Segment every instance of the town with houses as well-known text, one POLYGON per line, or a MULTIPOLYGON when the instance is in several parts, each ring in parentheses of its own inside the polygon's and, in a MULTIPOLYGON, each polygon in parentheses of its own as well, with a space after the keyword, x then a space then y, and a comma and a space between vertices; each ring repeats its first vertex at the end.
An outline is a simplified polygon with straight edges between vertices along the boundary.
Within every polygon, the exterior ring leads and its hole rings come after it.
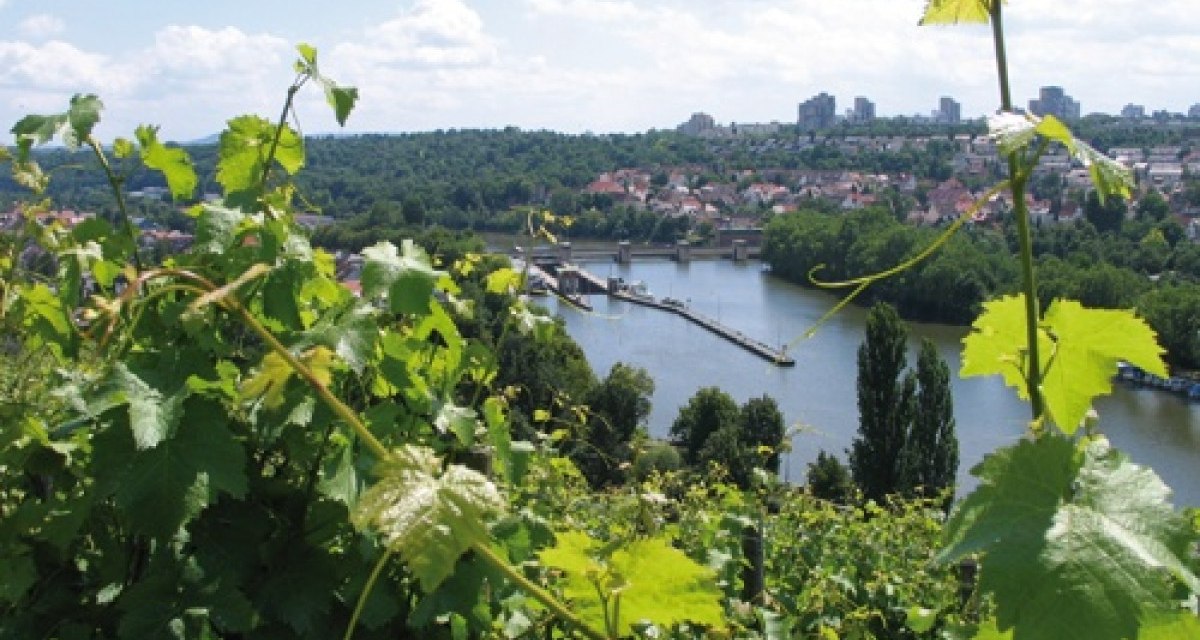
MULTIPOLYGON (((823 92, 799 104, 796 127, 785 128, 782 123, 719 125, 709 114, 697 113, 676 128, 679 133, 726 143, 735 139, 747 153, 799 153, 816 146, 833 147, 842 156, 905 150, 920 153, 935 142, 952 145, 952 175, 941 181, 919 180, 913 173, 873 173, 857 170, 778 169, 734 170, 711 181, 711 166, 631 167, 605 172, 581 189, 581 194, 611 198, 610 202, 672 218, 688 217, 692 227, 706 223, 717 229, 746 229, 761 226, 763 215, 793 212, 820 200, 826 208, 853 210, 883 204, 908 203, 908 210, 893 212, 913 225, 942 225, 967 213, 1002 171, 995 141, 985 134, 887 135, 856 134, 853 125, 875 121, 876 107, 867 97, 856 97, 853 108, 837 115, 835 97, 823 92), (883 200, 883 194, 898 194, 903 198, 883 200)), ((1128 146, 1107 149, 1108 156, 1132 170, 1139 184, 1134 200, 1149 189, 1157 190, 1168 202, 1171 212, 1193 241, 1200 241, 1200 206, 1185 197, 1186 182, 1200 178, 1200 136, 1177 145, 1144 148, 1128 146)), ((1043 156, 1034 176, 1057 175, 1062 181, 1061 200, 1056 203, 1027 194, 1027 204, 1035 225, 1070 223, 1082 217, 1081 204, 1064 194, 1092 189, 1088 169, 1072 159, 1064 148, 1052 149, 1043 156)), ((137 218, 142 248, 170 253, 188 247, 193 235, 137 218)), ((1029 112, 1041 115, 1049 113, 1067 121, 1080 118, 1080 105, 1059 87, 1043 87, 1037 98, 1029 101, 1029 112)), ((1149 126, 1169 126, 1172 120, 1200 120, 1199 103, 1185 115, 1155 112, 1148 116, 1141 105, 1126 105, 1120 118, 1149 126)), ((916 124, 962 124, 961 107, 952 97, 942 97, 931 114, 907 119, 916 124)), ((985 223, 1013 207, 1004 191, 974 212, 972 222, 985 223)), ((60 210, 39 214, 44 223, 57 222, 68 229, 94 215, 87 212, 60 210)), ((337 222, 326 215, 298 215, 299 224, 311 228, 337 222)), ((130 193, 129 198, 167 199, 164 187, 148 187, 130 193)), ((0 213, 0 230, 21 225, 21 214, 16 209, 0 213)))

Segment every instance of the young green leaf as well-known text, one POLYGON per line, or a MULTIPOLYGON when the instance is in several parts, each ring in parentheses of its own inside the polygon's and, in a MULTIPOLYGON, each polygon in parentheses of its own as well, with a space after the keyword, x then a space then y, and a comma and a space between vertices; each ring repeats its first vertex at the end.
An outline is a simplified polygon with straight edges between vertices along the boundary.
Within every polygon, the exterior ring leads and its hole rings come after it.
POLYGON ((442 273, 433 269, 426 253, 410 239, 404 239, 399 253, 394 244, 383 242, 363 250, 364 262, 361 279, 363 294, 367 299, 387 293, 392 312, 426 314, 430 309, 430 299, 436 282, 442 273))
POLYGON ((333 84, 330 80, 323 83, 327 102, 334 110, 336 119, 340 126, 344 126, 345 122, 358 99, 358 92, 356 87, 343 87, 333 84))
POLYGON ((357 88, 340 86, 335 82, 321 73, 317 63, 317 49, 305 43, 301 43, 296 46, 301 58, 296 62, 295 67, 298 73, 305 73, 317 81, 323 88, 327 102, 334 110, 336 119, 340 126, 344 125, 358 98, 357 88))
POLYGON ((990 11, 992 3, 999 0, 928 0, 920 25, 939 25, 965 23, 980 23, 985 24, 990 22, 990 11))
MULTIPOLYGON (((1123 359, 1158 375, 1167 375, 1153 331, 1143 321, 1127 311, 1086 309, 1074 301, 1054 301, 1038 329, 1043 384, 1042 390, 1050 416, 1056 425, 1066 433, 1075 433, 1095 398, 1111 392, 1111 378, 1116 372, 1118 362, 1123 359)), ((964 338, 963 365, 960 373, 964 377, 1000 374, 1008 385, 1015 387, 1022 398, 1027 398, 1026 379, 1028 363, 1023 296, 1008 296, 985 304, 983 313, 972 325, 973 331, 964 338)))
POLYGON ((297 50, 301 56, 301 59, 303 63, 311 67, 316 65, 316 60, 317 52, 315 48, 307 43, 298 43, 296 46, 297 50))
POLYGON ((75 149, 90 136, 93 128, 100 119, 100 112, 104 104, 93 94, 83 95, 77 94, 71 98, 69 110, 61 114, 45 115, 28 115, 17 122, 9 131, 15 135, 18 148, 18 163, 25 163, 32 147, 47 143, 57 135, 61 137, 63 144, 70 149, 75 149))
POLYGON ((380 464, 376 470, 379 480, 362 495, 352 514, 352 520, 359 529, 375 529, 383 538, 387 546, 401 555, 426 592, 431 592, 452 572, 459 556, 474 544, 485 544, 488 539, 487 518, 504 510, 505 502, 491 482, 481 474, 460 465, 451 465, 442 473, 441 462, 433 451, 427 448, 408 445, 395 451, 390 459, 380 464))
POLYGON ((137 128, 135 134, 142 149, 142 160, 147 167, 162 172, 174 199, 179 200, 191 198, 197 185, 198 180, 190 158, 186 151, 180 148, 168 148, 157 139, 157 127, 142 125, 137 128))
POLYGON ((606 613, 598 591, 608 598, 619 598, 619 635, 633 635, 633 625, 646 620, 667 627, 683 622, 720 627, 725 623, 720 603, 722 595, 712 570, 692 560, 661 537, 634 540, 601 560, 601 544, 584 533, 571 531, 559 534, 557 546, 540 552, 541 562, 565 571, 564 594, 573 601, 575 610, 582 620, 595 628, 605 628, 606 613))
MULTIPOLYGON (((1027 355, 1027 345, 1024 300, 1022 296, 1006 296, 985 303, 983 311, 972 325, 972 330, 963 340, 964 345, 960 375, 966 377, 1000 374, 1007 385, 1016 388, 1021 398, 1029 398, 1026 387, 1027 355)), ((1039 332, 1040 353, 1046 354, 1051 346, 1049 337, 1039 332)))
POLYGON ((95 94, 82 95, 77 94, 70 100, 70 106, 67 113, 69 128, 63 132, 63 143, 70 148, 77 147, 90 137, 93 129, 100 120, 100 112, 103 108, 103 104, 95 94))
POLYGON ((946 527, 940 561, 949 562, 969 554, 983 552, 980 588, 995 595, 999 630, 1015 628, 1015 640, 1104 640, 1137 637, 1141 621, 1178 609, 1173 587, 1176 580, 1196 592, 1200 583, 1185 562, 1190 537, 1187 526, 1167 501, 1171 490, 1151 471, 1133 464, 1101 439, 1078 446, 1070 439, 1052 434, 991 453, 972 473, 981 479, 980 487, 957 507, 946 527))
MULTIPOLYGON (((229 120, 227 129, 220 136, 217 180, 225 189, 227 199, 240 206, 252 205, 260 194, 259 189, 268 160, 267 155, 277 132, 276 126, 260 116, 246 115, 229 120)), ((285 125, 279 133, 279 143, 275 151, 275 160, 290 174, 294 174, 303 166, 304 160, 303 140, 292 128, 285 125)))
POLYGON ((1005 155, 1027 149, 1037 136, 1063 145, 1071 157, 1089 169, 1093 183, 1101 200, 1108 196, 1127 198, 1131 195, 1134 184, 1133 175, 1127 168, 1101 153, 1089 144, 1076 138, 1067 126, 1052 115, 1039 116, 1002 112, 988 117, 989 134, 998 144, 1000 152, 1005 155))
POLYGON ((1043 320, 1043 327, 1053 339, 1053 351, 1048 354, 1050 364, 1044 370, 1043 391, 1049 413, 1059 427, 1069 434, 1078 428, 1096 396, 1110 394, 1118 362, 1124 360, 1156 375, 1165 377, 1167 373, 1162 357, 1164 351, 1158 344, 1153 330, 1129 310, 1086 309, 1076 301, 1056 300, 1047 311, 1043 320))
POLYGON ((1063 144, 1073 158, 1088 168, 1094 185, 1102 202, 1108 196, 1127 198, 1131 196, 1134 185, 1133 175, 1127 168, 1097 150, 1089 144, 1076 138, 1066 125, 1053 116, 1048 114, 1037 120, 1036 132, 1040 135, 1063 144))

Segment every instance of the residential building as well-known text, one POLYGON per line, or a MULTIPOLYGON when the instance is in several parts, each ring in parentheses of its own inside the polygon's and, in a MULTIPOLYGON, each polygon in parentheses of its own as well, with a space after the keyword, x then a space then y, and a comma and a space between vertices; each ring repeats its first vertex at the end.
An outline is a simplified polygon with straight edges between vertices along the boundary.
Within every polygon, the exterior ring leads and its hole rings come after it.
POLYGON ((715 129, 716 125, 714 118, 710 115, 701 112, 697 112, 692 115, 688 121, 678 126, 677 131, 686 135, 698 136, 715 129))
POLYGON ((831 128, 836 122, 836 101, 834 96, 823 92, 798 105, 798 124, 801 130, 814 130, 831 128))
POLYGON ((1188 118, 1200 118, 1200 102, 1191 106, 1188 112, 1188 118))
POLYGON ((940 98, 938 111, 936 113, 936 121, 940 123, 949 124, 959 124, 961 121, 961 104, 956 101, 951 97, 944 96, 940 98))
POLYGON ((1081 112, 1081 107, 1079 103, 1068 95, 1060 86, 1047 86, 1040 89, 1038 99, 1029 101, 1029 111, 1039 116, 1052 115, 1063 120, 1072 120, 1080 118, 1081 112))
POLYGON ((866 97, 860 96, 855 98, 854 107, 852 112, 851 121, 857 123, 866 123, 876 119, 876 105, 866 97))
POLYGON ((1128 119, 1142 119, 1146 117, 1145 107, 1142 105, 1128 104, 1121 110, 1121 117, 1128 119))

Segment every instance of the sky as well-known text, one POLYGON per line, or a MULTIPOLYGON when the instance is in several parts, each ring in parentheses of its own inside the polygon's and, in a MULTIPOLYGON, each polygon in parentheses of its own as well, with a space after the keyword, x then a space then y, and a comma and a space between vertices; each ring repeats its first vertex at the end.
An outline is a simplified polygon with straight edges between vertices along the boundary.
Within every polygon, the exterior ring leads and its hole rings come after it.
MULTIPOLYGON (((162 138, 186 142, 219 132, 228 118, 252 112, 276 119, 292 76, 296 42, 316 46, 322 72, 340 83, 358 87, 361 99, 344 132, 393 132, 513 126, 576 133, 636 132, 674 127, 696 112, 707 112, 719 122, 795 122, 798 103, 824 90, 836 96, 839 113, 863 95, 876 102, 879 116, 929 114, 946 94, 962 103, 964 117, 991 113, 999 103, 989 26, 918 27, 925 0, 343 0, 208 0, 204 2, 108 0, 0 0, 0 122, 6 129, 27 113, 61 113, 75 93, 97 93, 106 106, 97 134, 103 139, 129 135, 139 123, 159 125, 162 138)), ((1044 85, 1060 85, 1089 112, 1117 113, 1127 102, 1182 113, 1200 101, 1200 14, 1193 0, 1011 0, 1005 18, 1014 98, 1022 106, 1044 85)), ((341 130, 314 86, 300 93, 296 113, 300 130, 309 135, 341 130)))

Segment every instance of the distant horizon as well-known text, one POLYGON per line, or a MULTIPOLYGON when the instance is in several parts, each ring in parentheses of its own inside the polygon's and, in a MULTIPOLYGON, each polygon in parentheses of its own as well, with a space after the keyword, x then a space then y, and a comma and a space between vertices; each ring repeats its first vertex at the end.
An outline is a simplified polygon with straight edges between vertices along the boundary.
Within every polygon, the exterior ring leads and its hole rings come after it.
MULTIPOLYGON (((700 110, 724 122, 794 123, 798 104, 825 90, 838 98, 839 113, 859 95, 872 99, 880 113, 906 117, 933 112, 941 96, 954 96, 966 115, 991 113, 998 103, 990 30, 986 26, 917 27, 926 0, 847 0, 836 4, 801 0, 514 0, 502 3, 477 0, 362 0, 349 9, 314 0, 159 4, 151 11, 134 2, 0 0, 0 19, 13 27, 0 37, 0 124, 12 124, 28 113, 61 113, 74 93, 95 93, 107 104, 96 134, 106 140, 128 135, 141 123, 158 124, 164 137, 191 141, 221 129, 226 119, 244 113, 277 114, 290 81, 297 42, 317 46, 322 71, 339 82, 358 87, 361 99, 344 130, 350 132, 523 128, 571 133, 631 133, 672 128, 700 110)), ((1200 18, 1189 0, 1132 3, 1127 0, 1091 0, 1084 6, 1038 0, 1005 5, 1013 93, 1021 107, 1043 86, 1061 86, 1089 112, 1116 114, 1129 102, 1181 114, 1200 101, 1200 18)), ((303 130, 330 132, 338 130, 318 88, 305 87, 295 108, 303 130)))

